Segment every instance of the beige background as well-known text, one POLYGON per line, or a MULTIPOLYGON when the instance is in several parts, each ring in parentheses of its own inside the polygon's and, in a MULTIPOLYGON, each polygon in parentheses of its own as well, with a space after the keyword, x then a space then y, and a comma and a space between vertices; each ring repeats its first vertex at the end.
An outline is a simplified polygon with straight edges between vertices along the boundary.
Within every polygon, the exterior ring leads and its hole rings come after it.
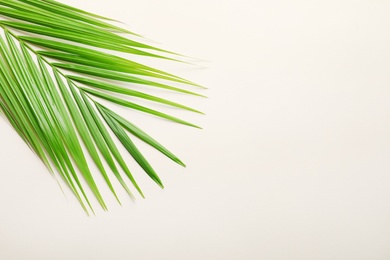
POLYGON ((208 113, 206 117, 184 114, 185 118, 202 125, 205 130, 199 131, 143 116, 133 115, 143 128, 183 158, 188 164, 188 169, 181 169, 152 150, 145 151, 165 182, 167 188, 162 191, 137 170, 148 199, 133 203, 122 196, 125 205, 121 208, 109 199, 110 213, 97 211, 97 217, 87 218, 71 195, 66 200, 55 182, 8 125, 3 123, 0 129, 1 180, 0 185, 0 259, 68 259, 203 260, 264 259, 268 260, 315 259, 343 260, 347 259, 390 260, 390 73, 390 1, 335 1, 187 0, 109 0, 82 1, 62 0, 67 3, 121 20, 133 30, 162 43, 162 47, 209 60, 204 69, 178 64, 161 64, 171 71, 210 87, 204 93, 211 97, 206 100, 191 98, 184 101, 208 113))

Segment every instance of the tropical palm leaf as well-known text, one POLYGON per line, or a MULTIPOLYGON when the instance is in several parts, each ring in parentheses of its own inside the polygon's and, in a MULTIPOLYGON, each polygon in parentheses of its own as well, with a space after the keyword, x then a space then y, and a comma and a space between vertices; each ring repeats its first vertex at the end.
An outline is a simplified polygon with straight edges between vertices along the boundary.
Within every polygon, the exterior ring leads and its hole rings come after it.
POLYGON ((181 160, 159 143, 135 125, 97 101, 100 99, 175 122, 194 127, 199 127, 188 122, 129 100, 125 97, 133 97, 159 103, 180 109, 201 113, 197 110, 178 103, 145 93, 131 88, 132 84, 138 84, 198 96, 202 95, 174 85, 181 84, 202 87, 192 82, 165 72, 122 57, 116 52, 173 60, 181 59, 179 55, 143 43, 139 40, 129 39, 139 37, 133 33, 112 24, 112 20, 51 0, 0 0, 0 24, 2 31, 0 38, 0 109, 19 135, 39 157, 53 174, 58 173, 69 187, 87 213, 94 210, 81 179, 82 177, 103 209, 107 209, 103 196, 95 181, 95 173, 90 170, 86 155, 89 154, 114 196, 119 200, 114 187, 110 180, 111 174, 115 177, 131 197, 134 197, 126 182, 126 177, 139 193, 144 196, 113 139, 117 138, 124 147, 149 177, 163 188, 162 182, 152 166, 133 142, 134 137, 151 146, 178 164, 184 166, 181 160), (122 87, 121 82, 131 83, 122 87), (125 173, 125 180, 121 173, 125 173))

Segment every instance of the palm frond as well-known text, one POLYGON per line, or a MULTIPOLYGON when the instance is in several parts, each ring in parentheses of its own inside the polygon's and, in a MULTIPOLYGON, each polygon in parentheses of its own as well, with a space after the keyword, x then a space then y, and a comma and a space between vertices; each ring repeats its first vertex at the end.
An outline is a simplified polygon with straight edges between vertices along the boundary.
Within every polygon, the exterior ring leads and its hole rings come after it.
POLYGON ((113 20, 78 9, 52 0, 0 0, 0 26, 2 30, 0 37, 0 110, 21 137, 37 155, 53 174, 59 174, 79 201, 86 213, 94 210, 83 184, 85 182, 103 209, 107 211, 107 205, 95 181, 96 173, 92 172, 86 156, 89 154, 112 193, 120 202, 110 178, 115 177, 130 196, 135 197, 125 181, 130 181, 139 194, 144 197, 142 192, 115 143, 116 137, 135 161, 152 180, 163 188, 163 183, 153 168, 131 139, 136 138, 157 150, 181 166, 186 166, 179 158, 138 127, 102 104, 98 100, 102 99, 109 102, 184 125, 199 127, 187 121, 136 103, 127 99, 127 97, 146 100, 197 113, 202 113, 193 108, 131 88, 135 84, 177 92, 195 96, 203 96, 197 93, 174 85, 181 84, 201 88, 202 86, 177 76, 122 57, 116 52, 177 61, 182 56, 151 46, 130 38, 138 38, 137 34, 128 31, 111 23, 113 20), (123 82, 128 83, 124 88, 123 82))

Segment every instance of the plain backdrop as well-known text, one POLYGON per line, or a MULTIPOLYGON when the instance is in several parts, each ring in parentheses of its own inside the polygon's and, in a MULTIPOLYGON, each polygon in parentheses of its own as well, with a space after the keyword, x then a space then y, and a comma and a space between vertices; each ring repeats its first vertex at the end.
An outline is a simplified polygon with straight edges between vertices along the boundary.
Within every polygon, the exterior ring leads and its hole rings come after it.
POLYGON ((205 112, 206 116, 170 111, 202 126, 204 130, 197 130, 122 109, 145 130, 181 157, 187 164, 188 168, 181 168, 151 149, 140 146, 163 179, 166 188, 162 191, 138 169, 133 169, 148 198, 133 202, 120 192, 124 207, 118 206, 108 191, 104 191, 110 211, 97 210, 97 216, 87 217, 69 192, 64 196, 56 182, 8 124, 3 121, 0 128, 0 259, 79 260, 131 259, 138 260, 258 260, 302 260, 390 259, 390 47, 390 1, 340 0, 321 1, 203 0, 194 1, 184 0, 101 0, 89 1, 63 0, 63 2, 122 21, 130 29, 156 41, 157 46, 205 60, 196 66, 148 60, 149 64, 165 69, 206 86, 209 90, 201 91, 208 99, 153 92, 191 105, 205 112))

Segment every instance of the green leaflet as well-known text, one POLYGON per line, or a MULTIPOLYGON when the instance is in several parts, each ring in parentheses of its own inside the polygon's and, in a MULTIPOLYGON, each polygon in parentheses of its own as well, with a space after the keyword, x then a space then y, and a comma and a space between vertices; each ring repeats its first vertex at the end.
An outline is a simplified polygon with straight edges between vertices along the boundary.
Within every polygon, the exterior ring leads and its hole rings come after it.
POLYGON ((99 110, 109 126, 114 133, 122 143, 129 152, 131 155, 144 170, 160 187, 164 188, 164 187, 160 179, 157 174, 149 163, 139 150, 137 148, 131 140, 126 134, 122 127, 103 111, 104 110, 99 109, 99 110))
POLYGON ((109 91, 126 95, 144 99, 160 103, 190 111, 202 114, 202 112, 175 102, 174 102, 141 92, 130 89, 115 85, 82 77, 76 76, 69 76, 69 78, 73 80, 91 87, 103 90, 109 91))
POLYGON ((202 113, 193 108, 156 96, 132 89, 133 84, 139 84, 147 88, 158 88, 194 96, 205 96, 187 88, 195 87, 199 89, 203 87, 195 83, 161 70, 133 61, 113 52, 179 61, 180 55, 144 43, 136 34, 111 23, 113 20, 72 7, 53 0, 0 0, 0 15, 6 19, 0 21, 3 33, 0 37, 0 112, 10 123, 21 137, 56 177, 57 173, 73 193, 86 213, 94 212, 94 203, 88 194, 92 194, 102 209, 107 210, 104 196, 95 181, 96 174, 101 174, 105 183, 115 198, 120 203, 115 184, 117 183, 134 199, 133 188, 144 198, 143 193, 115 142, 116 137, 134 160, 152 180, 162 187, 162 182, 153 168, 132 140, 134 136, 180 165, 185 166, 179 158, 134 124, 101 104, 101 99, 178 123, 194 127, 198 126, 160 111, 137 104, 137 100, 142 99, 195 113, 202 113), (87 158, 91 158, 98 172, 92 171, 87 158), (128 83, 126 87, 112 81, 128 83), (131 101, 125 97, 133 97, 131 101))
POLYGON ((141 140, 150 145, 180 165, 184 166, 185 168, 185 164, 177 157, 163 146, 146 133, 136 126, 117 114, 116 113, 101 105, 98 105, 99 109, 114 120, 120 124, 128 131, 132 134, 137 137, 141 140))

